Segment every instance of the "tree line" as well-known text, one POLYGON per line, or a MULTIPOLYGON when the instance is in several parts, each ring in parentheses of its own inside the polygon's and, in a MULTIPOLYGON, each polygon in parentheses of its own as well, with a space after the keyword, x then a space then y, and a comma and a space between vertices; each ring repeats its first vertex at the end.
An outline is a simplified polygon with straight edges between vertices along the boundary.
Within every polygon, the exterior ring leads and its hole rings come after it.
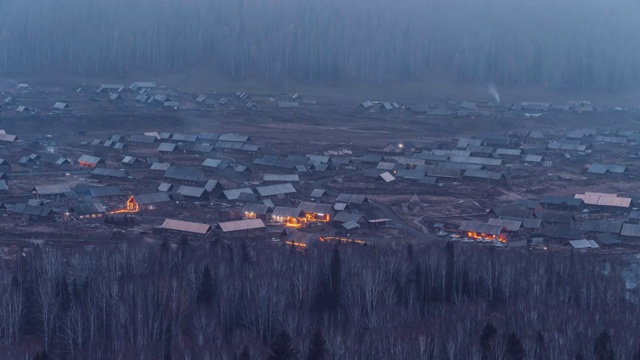
POLYGON ((94 251, 34 249, 25 256, 0 262, 0 359, 30 358, 45 359, 347 359, 449 359, 463 360, 640 359, 640 313, 637 290, 627 288, 623 274, 630 268, 625 261, 571 253, 531 253, 480 247, 435 244, 415 247, 324 245, 302 251, 265 242, 212 242, 196 246, 183 239, 176 247, 169 244, 123 243, 115 247, 97 247, 94 251))
POLYGON ((305 82, 363 80, 374 81, 427 79, 435 72, 445 72, 462 81, 491 81, 504 86, 533 84, 556 88, 618 91, 637 86, 640 79, 640 36, 636 26, 640 13, 640 5, 632 0, 610 2, 595 0, 538 1, 512 0, 475 1, 471 0, 366 0, 277 0, 252 0, 215 1, 205 0, 124 1, 102 0, 5 0, 0 3, 0 73, 6 75, 45 70, 69 71, 85 74, 111 75, 134 71, 176 71, 203 64, 232 79, 255 77, 276 84, 289 78, 305 82))

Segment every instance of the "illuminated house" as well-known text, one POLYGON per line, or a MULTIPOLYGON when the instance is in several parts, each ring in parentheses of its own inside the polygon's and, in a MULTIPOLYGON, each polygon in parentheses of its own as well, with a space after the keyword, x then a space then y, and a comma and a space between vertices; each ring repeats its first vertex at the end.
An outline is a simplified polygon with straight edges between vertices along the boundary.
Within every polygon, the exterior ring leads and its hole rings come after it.
POLYGON ((323 204, 308 202, 301 202, 298 207, 299 209, 303 211, 305 220, 309 222, 329 222, 335 213, 335 212, 331 204, 323 204))
POLYGON ((486 223, 471 221, 464 221, 458 229, 467 237, 476 240, 484 239, 491 240, 498 240, 502 242, 507 242, 506 230, 503 226, 499 225, 491 225, 486 223))
POLYGON ((281 223, 286 226, 293 227, 301 227, 303 222, 301 218, 302 218, 303 212, 301 208, 295 208, 278 206, 274 210, 271 216, 271 221, 277 223, 281 223))
POLYGON ((156 192, 158 193, 153 193, 137 195, 133 196, 133 200, 137 203, 139 210, 152 210, 170 204, 171 200, 167 192, 156 192))
POLYGON ((87 155, 82 155, 78 160, 78 164, 83 167, 91 168, 95 168, 98 166, 106 166, 106 162, 102 159, 98 157, 87 155))
POLYGON ((87 203, 85 204, 77 204, 71 207, 69 213, 75 218, 81 220, 102 219, 105 213, 105 208, 101 204, 91 203, 87 203))
POLYGON ((265 220, 267 216, 269 209, 270 209, 268 205, 256 203, 248 203, 242 208, 244 219, 260 219, 265 220))

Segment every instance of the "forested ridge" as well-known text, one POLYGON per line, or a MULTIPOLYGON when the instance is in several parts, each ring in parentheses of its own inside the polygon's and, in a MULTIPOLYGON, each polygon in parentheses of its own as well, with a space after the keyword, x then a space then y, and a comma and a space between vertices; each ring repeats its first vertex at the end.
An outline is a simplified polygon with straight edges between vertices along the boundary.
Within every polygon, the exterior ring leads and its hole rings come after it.
POLYGON ((240 0, 222 1, 200 0, 54 0, 2 0, 0 4, 0 73, 4 75, 50 70, 102 75, 112 75, 132 71, 178 71, 202 64, 231 79, 257 78, 277 84, 285 78, 306 82, 364 80, 370 81, 427 79, 433 73, 443 72, 461 81, 491 81, 503 86, 532 84, 558 88, 616 91, 637 87, 640 80, 640 4, 633 0, 602 1, 598 0, 489 0, 397 0, 240 0))
POLYGON ((621 261, 571 253, 532 253, 448 244, 393 249, 382 246, 354 247, 346 245, 322 246, 304 252, 271 244, 215 241, 199 247, 183 241, 176 247, 169 244, 122 244, 115 248, 98 248, 90 252, 78 250, 51 251, 37 248, 26 256, 2 263, 0 293, 0 359, 32 358, 67 359, 447 359, 515 360, 520 359, 640 359, 640 314, 636 292, 628 292, 620 274, 629 265, 621 261))

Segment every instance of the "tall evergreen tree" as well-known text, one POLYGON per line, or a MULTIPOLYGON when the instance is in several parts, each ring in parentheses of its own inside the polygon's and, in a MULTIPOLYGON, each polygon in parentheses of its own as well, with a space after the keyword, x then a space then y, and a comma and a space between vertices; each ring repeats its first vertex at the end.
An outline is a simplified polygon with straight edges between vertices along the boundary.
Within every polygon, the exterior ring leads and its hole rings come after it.
POLYGON ((597 360, 615 360, 615 355, 613 347, 611 343, 611 339, 610 335, 608 331, 604 330, 596 338, 594 345, 594 355, 597 360))
POLYGON ((342 275, 342 267, 340 253, 337 246, 333 251, 330 261, 330 293, 328 299, 328 305, 329 309, 333 310, 338 309, 341 303, 342 275))
POLYGON ((268 355, 268 360, 291 360, 295 359, 297 355, 297 351, 293 348, 291 344, 292 340, 290 336, 286 330, 282 330, 276 336, 271 345, 268 355))
POLYGON ((492 339, 497 335, 497 330, 495 326, 491 323, 487 323, 483 329, 480 336, 480 344, 482 352, 481 358, 484 360, 489 359, 489 354, 492 348, 492 339))
POLYGON ((208 306, 211 306, 213 303, 214 290, 213 283, 213 279, 209 265, 208 264, 203 268, 200 285, 198 289, 196 301, 200 304, 208 306))
POLYGON ((317 329, 313 334, 310 343, 306 359, 309 360, 321 360, 325 359, 326 353, 326 343, 321 331, 321 330, 317 329))
POLYGON ((524 360, 525 356, 525 351, 522 343, 520 339, 515 332, 512 332, 508 335, 507 340, 505 354, 505 360, 524 360))

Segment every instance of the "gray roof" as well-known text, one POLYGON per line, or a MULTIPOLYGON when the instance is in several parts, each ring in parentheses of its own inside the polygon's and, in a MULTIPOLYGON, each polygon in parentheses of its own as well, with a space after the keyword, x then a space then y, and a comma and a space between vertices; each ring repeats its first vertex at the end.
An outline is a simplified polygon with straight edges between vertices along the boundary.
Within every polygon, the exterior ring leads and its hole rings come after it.
POLYGON ((217 228, 221 230, 225 233, 238 231, 259 229, 266 227, 261 219, 251 219, 247 220, 243 220, 226 222, 218 223, 217 228))
POLYGON ((171 167, 171 164, 169 163, 153 163, 151 166, 151 170, 166 171, 171 167))
POLYGON ((325 164, 329 162, 330 159, 329 156, 319 155, 307 154, 306 157, 311 162, 317 163, 321 163, 325 164))
POLYGON ((263 177, 263 181, 268 182, 298 182, 299 180, 299 175, 297 174, 264 174, 263 177))
POLYGON ((58 195, 62 194, 66 192, 70 192, 71 190, 67 184, 53 184, 49 185, 38 185, 34 188, 38 195, 58 195))
POLYGON ((223 162, 221 161, 223 160, 207 158, 202 164, 202 166, 207 167, 213 168, 217 168, 223 162))
POLYGON ((495 150, 497 155, 510 156, 519 156, 522 154, 522 150, 518 149, 512 149, 500 148, 495 150))
POLYGON ((462 138, 460 139, 459 139, 457 144, 456 147, 459 148, 465 149, 469 146, 479 146, 483 143, 481 139, 474 139, 462 138))
POLYGON ((219 138, 219 134, 213 133, 201 133, 196 137, 201 140, 213 141, 218 139, 219 138))
POLYGON ((257 187, 256 190, 258 191, 259 195, 265 197, 269 196, 282 195, 286 194, 295 193, 296 191, 292 184, 286 183, 287 184, 282 184, 266 186, 257 187))
POLYGON ((13 213, 33 216, 44 217, 52 215, 52 209, 48 207, 36 206, 31 206, 27 204, 23 203, 16 203, 13 209, 13 213))
POLYGON ((173 186, 173 185, 169 183, 165 183, 163 182, 158 186, 157 190, 161 192, 167 192, 172 190, 173 186))
POLYGON ((141 143, 151 144, 155 142, 157 138, 153 136, 149 136, 142 134, 134 134, 129 137, 128 141, 130 142, 141 143))
POLYGON ((60 102, 56 102, 53 107, 56 109, 61 110, 70 108, 70 106, 66 103, 60 102))
POLYGON ((542 199, 540 203, 544 205, 545 204, 561 205, 565 204, 569 206, 581 206, 585 204, 582 199, 571 197, 545 195, 542 199))
POLYGON ((477 145, 470 145, 465 149, 468 151, 473 152, 471 153, 491 154, 494 150, 495 149, 491 146, 477 145))
POLYGON ((103 161, 100 157, 97 157, 89 155, 82 155, 78 160, 78 162, 82 162, 84 163, 96 165, 99 163, 104 163, 104 159, 103 161))
POLYGON ((243 208, 243 212, 246 213, 252 213, 258 215, 266 215, 266 214, 269 210, 270 209, 268 205, 255 203, 247 203, 243 208))
POLYGON ((106 212, 105 208, 101 204, 91 203, 78 203, 80 204, 75 204, 71 207, 70 211, 75 213, 76 215, 81 216, 102 214, 106 212))
POLYGON ((331 213, 333 208, 331 204, 324 204, 309 202, 301 202, 297 207, 306 213, 325 214, 329 214, 331 213))
POLYGON ((311 192, 310 197, 314 198, 318 198, 323 196, 326 194, 326 190, 320 189, 315 189, 311 192))
POLYGON ((343 223, 341 226, 347 230, 352 230, 360 227, 360 226, 357 222, 353 221, 350 221, 343 223))
POLYGON ((242 135, 236 134, 223 134, 217 139, 221 141, 238 142, 246 142, 250 140, 249 136, 242 135))
POLYGON ((475 164, 479 164, 487 166, 498 166, 502 165, 502 159, 497 159, 478 157, 468 157, 458 156, 452 155, 449 160, 453 162, 457 162, 475 164))
POLYGON ((538 163, 542 161, 543 157, 541 155, 537 155, 529 154, 525 156, 524 161, 527 162, 534 162, 538 163))
POLYGON ((579 239, 581 240, 570 240, 569 243, 573 248, 578 249, 599 248, 599 245, 593 240, 579 239))
MULTIPOLYGON (((396 177, 401 178, 411 179, 414 180, 418 180, 422 179, 425 175, 425 170, 423 169, 416 168, 414 169, 401 169, 397 170, 396 175, 396 177)), ((384 180, 388 182, 392 180, 387 181, 387 179, 384 180)))
POLYGON ((241 193, 243 193, 254 194, 252 189, 250 188, 237 188, 239 189, 234 189, 224 190, 223 193, 225 197, 229 200, 237 200, 241 193))
POLYGON ((632 224, 624 223, 622 229, 620 233, 621 236, 634 237, 640 237, 640 225, 634 224, 632 224))
POLYGON ((90 186, 89 189, 89 193, 91 197, 96 198, 116 196, 121 196, 122 194, 118 186, 106 186, 102 187, 96 186, 90 186))
POLYGON ((513 220, 520 221, 525 229, 538 229, 541 227, 542 223, 539 219, 511 217, 501 216, 500 219, 509 220, 513 220))
POLYGON ((485 170, 465 170, 464 174, 462 175, 465 177, 473 178, 477 178, 493 180, 499 180, 503 178, 504 178, 504 174, 500 172, 496 172, 485 170))
POLYGON ((336 202, 338 202, 352 204, 361 204, 366 201, 366 197, 365 195, 353 194, 348 194, 342 193, 337 197, 336 202))
POLYGON ((568 240, 581 239, 584 237, 584 232, 582 229, 572 228, 568 226, 559 225, 555 226, 545 226, 542 231, 542 234, 548 237, 568 240))
POLYGON ((280 108, 298 108, 299 106, 300 105, 296 102, 285 101, 281 101, 277 103, 277 106, 280 108))
POLYGON ((593 163, 589 168, 588 173, 602 174, 611 173, 622 174, 627 170, 626 166, 620 165, 605 164, 597 163, 593 163))
POLYGON ((176 141, 189 142, 194 142, 197 140, 197 136, 196 135, 178 134, 174 134, 172 138, 172 140, 176 141))
POLYGON ((492 225, 485 223, 473 221, 465 221, 460 225, 459 230, 464 231, 470 231, 478 233, 499 236, 504 229, 504 227, 500 225, 492 225))
POLYGON ((601 244, 606 245, 612 245, 621 243, 622 241, 619 236, 614 234, 608 233, 599 233, 595 235, 596 238, 601 244))
POLYGON ((289 218, 299 218, 302 214, 302 209, 298 208, 289 207, 277 206, 273 211, 271 215, 272 219, 276 218, 280 218, 284 219, 289 218))
POLYGON ((547 148, 553 150, 574 151, 579 151, 581 152, 586 150, 586 145, 565 143, 553 142, 548 144, 547 148))
POLYGON ((171 166, 167 170, 164 175, 165 178, 186 181, 191 181, 196 182, 200 181, 203 182, 207 180, 207 179, 201 169, 185 168, 175 166, 171 166))
POLYGON ((351 222, 349 221, 358 222, 362 217, 362 215, 358 213, 352 213, 343 211, 336 214, 332 220, 336 222, 342 223, 351 222))
POLYGON ((182 195, 186 197, 191 197, 198 198, 202 197, 205 193, 205 191, 204 187, 196 187, 183 185, 182 184, 177 191, 177 193, 182 195))
POLYGON ((170 202, 169 194, 166 192, 156 192, 158 193, 153 193, 137 195, 134 196, 134 200, 140 205, 147 205, 166 202, 170 202))
POLYGON ((485 168, 484 165, 480 164, 459 163, 455 162, 444 162, 440 164, 439 165, 440 168, 452 169, 461 170, 482 170, 485 168))
POLYGON ((124 170, 116 169, 96 168, 91 173, 91 175, 95 176, 108 177, 119 178, 123 178, 127 176, 126 172, 124 170))
POLYGON ((544 223, 571 224, 575 219, 573 214, 571 213, 555 212, 543 211, 538 214, 537 218, 544 223))
POLYGON ((219 181, 218 180, 210 179, 209 179, 205 185, 204 188, 207 192, 211 192, 218 188, 221 188, 221 185, 219 181))
POLYGON ((520 230, 523 226, 522 222, 518 220, 504 219, 499 219, 493 218, 488 220, 488 224, 491 225, 497 225, 502 227, 511 232, 516 232, 520 230))
POLYGON ((176 144, 168 143, 161 143, 158 148, 158 151, 163 152, 171 152, 175 151, 176 148, 176 144))
POLYGON ((459 178, 461 175, 461 171, 460 169, 450 168, 439 167, 435 167, 433 168, 427 168, 426 171, 427 176, 439 178, 459 178))
POLYGON ((586 220, 582 225, 582 229, 586 231, 593 232, 610 233, 619 234, 622 228, 623 223, 614 221, 608 221, 586 220))

